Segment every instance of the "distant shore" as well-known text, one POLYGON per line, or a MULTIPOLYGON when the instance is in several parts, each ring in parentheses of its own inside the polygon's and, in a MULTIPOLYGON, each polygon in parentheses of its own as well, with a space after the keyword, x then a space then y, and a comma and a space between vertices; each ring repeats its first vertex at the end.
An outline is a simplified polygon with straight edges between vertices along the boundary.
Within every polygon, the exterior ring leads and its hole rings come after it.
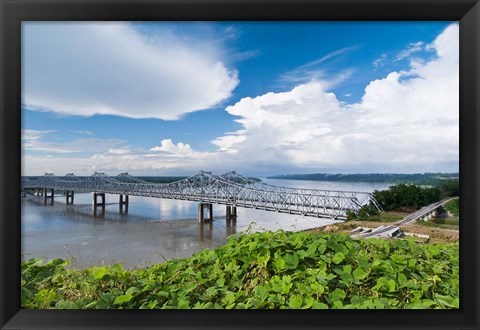
POLYGON ((459 176, 459 173, 442 173, 421 173, 411 174, 389 173, 350 174, 331 174, 323 173, 301 174, 294 174, 278 175, 266 177, 270 179, 295 180, 325 181, 344 182, 356 182, 379 183, 390 183, 394 184, 403 183, 412 183, 426 185, 432 184, 441 180, 458 180, 459 176))

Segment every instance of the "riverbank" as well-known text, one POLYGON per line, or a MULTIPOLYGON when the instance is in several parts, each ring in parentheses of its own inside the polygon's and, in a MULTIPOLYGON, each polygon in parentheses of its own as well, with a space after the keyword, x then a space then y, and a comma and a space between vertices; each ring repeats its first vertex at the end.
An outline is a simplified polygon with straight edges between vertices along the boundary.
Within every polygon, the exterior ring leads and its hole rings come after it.
MULTIPOLYGON (((423 242, 434 243, 446 243, 457 242, 459 239, 459 231, 457 225, 457 229, 447 228, 438 227, 434 222, 428 222, 424 223, 420 222, 415 222, 417 223, 403 225, 399 227, 406 233, 413 234, 419 234, 423 236, 427 235, 429 237, 419 237, 419 240, 423 242)), ((358 227, 375 228, 382 226, 388 226, 392 224, 392 222, 384 221, 348 221, 350 222, 345 222, 333 224, 305 231, 308 233, 313 234, 323 233, 328 234, 336 233, 350 234, 350 231, 358 227)))

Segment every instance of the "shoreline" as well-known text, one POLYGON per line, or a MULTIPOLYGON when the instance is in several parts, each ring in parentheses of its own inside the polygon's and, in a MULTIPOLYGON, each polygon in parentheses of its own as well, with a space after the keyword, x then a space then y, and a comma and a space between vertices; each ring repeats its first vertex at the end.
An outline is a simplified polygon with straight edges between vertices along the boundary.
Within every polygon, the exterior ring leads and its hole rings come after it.
MULTIPOLYGON (((427 226, 416 223, 398 226, 406 233, 413 234, 428 235, 428 239, 420 236, 418 240, 424 243, 450 243, 459 241, 459 229, 453 229, 434 227, 427 226)), ((368 221, 362 221, 351 221, 332 224, 312 229, 306 230, 304 231, 311 234, 321 233, 330 234, 340 233, 345 234, 350 234, 351 230, 360 227, 376 228, 382 226, 382 225, 387 226, 392 224, 392 222, 368 221)))

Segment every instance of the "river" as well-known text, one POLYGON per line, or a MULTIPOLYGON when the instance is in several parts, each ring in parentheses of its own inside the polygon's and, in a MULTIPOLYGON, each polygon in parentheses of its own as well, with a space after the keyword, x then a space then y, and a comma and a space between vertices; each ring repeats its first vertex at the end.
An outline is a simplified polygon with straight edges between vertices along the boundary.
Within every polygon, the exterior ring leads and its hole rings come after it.
MULTIPOLYGON (((42 197, 28 196, 22 199, 21 227, 22 225, 22 253, 24 259, 35 258, 53 259, 60 258, 71 260, 71 266, 81 268, 98 265, 121 263, 127 268, 143 267, 170 259, 187 257, 206 248, 214 248, 225 243, 228 236, 245 231, 282 230, 297 231, 327 225, 336 221, 249 209, 237 208, 237 222, 229 224, 225 220, 225 205, 213 205, 214 220, 210 223, 202 224, 197 223, 197 202, 130 196, 128 213, 119 213, 118 195, 106 195, 105 213, 94 213, 91 193, 77 193, 75 197, 75 204, 66 205, 64 195, 55 195, 54 205, 44 205, 42 197)), ((359 183, 269 179, 262 179, 264 183, 287 187, 371 192, 375 190, 388 189, 389 183, 359 183)))

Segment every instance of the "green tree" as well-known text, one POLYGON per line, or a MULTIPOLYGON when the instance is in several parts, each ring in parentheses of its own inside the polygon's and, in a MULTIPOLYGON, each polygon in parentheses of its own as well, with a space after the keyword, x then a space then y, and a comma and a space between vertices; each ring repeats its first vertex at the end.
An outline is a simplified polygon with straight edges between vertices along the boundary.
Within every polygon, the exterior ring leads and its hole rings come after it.
POLYGON ((438 188, 435 187, 431 188, 423 188, 415 185, 403 184, 400 184, 389 187, 389 190, 380 191, 376 190, 372 194, 377 201, 378 201, 385 211, 411 211, 438 201, 442 198, 442 191, 438 188))
POLYGON ((459 195, 459 180, 457 179, 444 179, 446 180, 442 180, 438 186, 441 192, 444 197, 458 197, 459 195))

